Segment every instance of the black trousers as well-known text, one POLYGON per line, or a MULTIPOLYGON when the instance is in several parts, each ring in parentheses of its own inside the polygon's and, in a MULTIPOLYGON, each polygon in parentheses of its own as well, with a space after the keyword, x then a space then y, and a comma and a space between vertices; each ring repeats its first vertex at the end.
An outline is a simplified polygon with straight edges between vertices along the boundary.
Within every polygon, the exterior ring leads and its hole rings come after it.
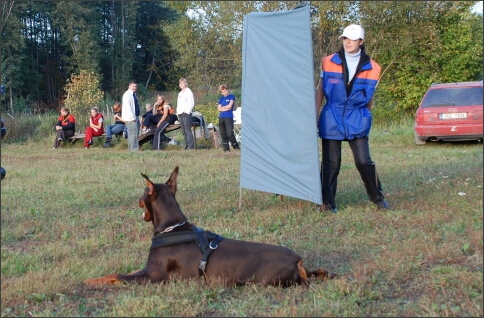
POLYGON ((75 131, 73 130, 56 130, 56 137, 54 143, 54 147, 57 148, 59 147, 60 143, 58 140, 59 138, 65 141, 69 138, 75 135, 75 131))
POLYGON ((224 151, 229 151, 230 149, 229 144, 229 140, 232 145, 234 149, 240 149, 235 137, 234 130, 233 122, 233 118, 219 118, 219 125, 220 133, 222 141, 222 147, 224 151))
POLYGON ((162 141, 163 142, 167 143, 171 141, 171 138, 167 137, 164 133, 164 130, 170 125, 174 123, 177 119, 176 115, 168 115, 166 119, 162 122, 159 125, 156 129, 154 134, 153 143, 153 149, 157 150, 161 150, 162 141))
MULTIPOLYGON (((336 140, 322 139, 322 150, 321 177, 322 187, 323 205, 332 208, 336 208, 335 199, 337 187, 337 180, 341 165, 341 147, 342 141, 336 140)), ((385 198, 382 191, 381 184, 376 171, 376 167, 370 156, 369 145, 368 138, 358 138, 348 141, 353 154, 355 165, 365 186, 369 200, 373 202, 377 202, 385 198)))
POLYGON ((162 116, 159 114, 153 115, 152 112, 148 112, 144 115, 142 123, 145 128, 156 129, 156 126, 160 120, 162 116))

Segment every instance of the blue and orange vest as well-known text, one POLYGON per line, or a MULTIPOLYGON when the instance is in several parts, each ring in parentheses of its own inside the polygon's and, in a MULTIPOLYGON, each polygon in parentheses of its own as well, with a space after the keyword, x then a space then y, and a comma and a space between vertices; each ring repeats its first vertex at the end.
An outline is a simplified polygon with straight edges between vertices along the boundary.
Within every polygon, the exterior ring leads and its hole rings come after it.
POLYGON ((381 68, 377 63, 369 58, 363 50, 361 53, 361 58, 364 62, 359 65, 353 78, 350 86, 347 86, 346 80, 347 76, 343 70, 345 66, 340 54, 344 54, 344 50, 339 52, 322 58, 322 79, 323 92, 326 102, 321 112, 318 123, 319 137, 324 139, 341 140, 351 140, 357 138, 368 137, 372 123, 372 115, 367 106, 373 97, 375 89, 379 79, 381 68))

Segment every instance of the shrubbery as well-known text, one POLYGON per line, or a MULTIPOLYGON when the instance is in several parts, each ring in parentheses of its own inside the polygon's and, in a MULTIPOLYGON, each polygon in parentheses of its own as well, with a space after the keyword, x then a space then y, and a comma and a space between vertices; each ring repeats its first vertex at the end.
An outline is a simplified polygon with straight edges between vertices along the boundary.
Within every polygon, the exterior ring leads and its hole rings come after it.
POLYGON ((201 112, 207 124, 212 123, 215 125, 218 125, 218 113, 216 105, 212 104, 207 104, 203 105, 197 104, 195 107, 195 111, 201 112))
POLYGON ((35 141, 39 141, 53 134, 54 132, 54 128, 58 115, 52 112, 41 115, 21 115, 13 118, 9 116, 3 117, 5 122, 5 127, 7 128, 7 132, 2 142, 25 142, 29 139, 33 139, 35 141))
POLYGON ((63 104, 69 108, 70 113, 75 116, 76 120, 79 124, 76 123, 76 130, 83 130, 88 126, 91 107, 98 106, 103 99, 104 94, 100 89, 100 84, 99 75, 92 72, 82 71, 78 74, 73 74, 64 88, 67 94, 67 97, 63 104))

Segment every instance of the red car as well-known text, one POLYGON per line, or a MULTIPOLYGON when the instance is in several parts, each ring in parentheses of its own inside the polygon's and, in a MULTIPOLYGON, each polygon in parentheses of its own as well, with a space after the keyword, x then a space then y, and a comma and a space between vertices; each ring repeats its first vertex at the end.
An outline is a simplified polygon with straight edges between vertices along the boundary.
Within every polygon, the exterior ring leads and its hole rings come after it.
POLYGON ((421 102, 416 112, 414 130, 416 144, 422 145, 429 141, 483 140, 483 81, 475 81, 473 82, 467 82, 445 83, 434 84, 428 89, 421 102))

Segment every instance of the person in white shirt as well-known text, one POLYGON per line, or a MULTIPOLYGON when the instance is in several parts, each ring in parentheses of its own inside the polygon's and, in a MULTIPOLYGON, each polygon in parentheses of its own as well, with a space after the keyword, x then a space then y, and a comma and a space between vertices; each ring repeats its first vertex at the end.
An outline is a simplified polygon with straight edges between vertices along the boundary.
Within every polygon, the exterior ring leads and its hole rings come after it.
POLYGON ((139 118, 140 114, 140 109, 138 100, 136 94, 137 88, 137 84, 134 82, 130 82, 127 91, 123 94, 122 103, 122 120, 124 121, 128 131, 128 149, 132 151, 139 151, 139 145, 138 138, 140 126, 139 118))
POLYGON ((177 103, 176 112, 180 125, 183 135, 185 143, 185 150, 191 150, 195 148, 194 138, 191 131, 192 121, 192 113, 194 106, 194 96, 192 91, 188 86, 188 80, 182 77, 179 81, 179 86, 181 90, 178 95, 177 103))

